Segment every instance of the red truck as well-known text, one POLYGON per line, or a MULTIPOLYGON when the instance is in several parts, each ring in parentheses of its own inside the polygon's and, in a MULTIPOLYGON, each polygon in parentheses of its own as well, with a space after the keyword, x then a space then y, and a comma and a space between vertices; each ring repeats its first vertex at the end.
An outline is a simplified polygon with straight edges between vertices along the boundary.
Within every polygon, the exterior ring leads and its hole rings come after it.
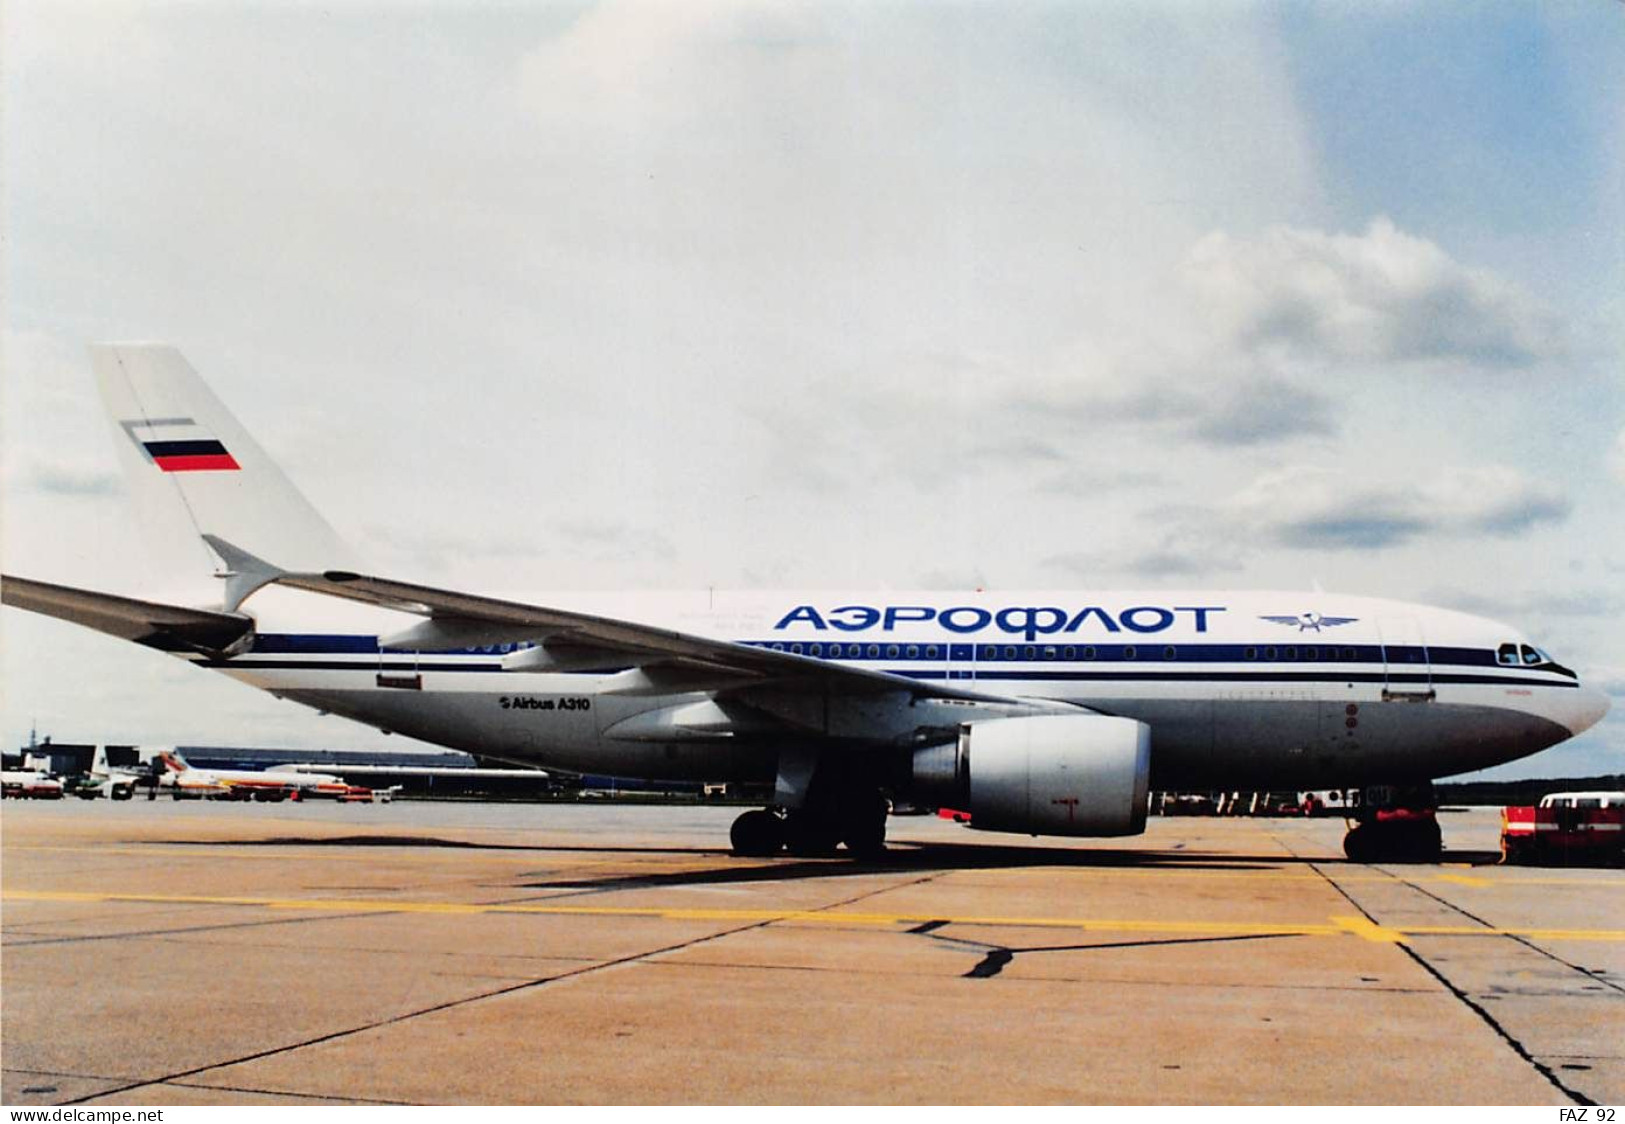
POLYGON ((1625 792, 1558 792, 1543 797, 1538 806, 1519 806, 1503 808, 1501 845, 1503 862, 1587 866, 1620 865, 1625 858, 1625 792))

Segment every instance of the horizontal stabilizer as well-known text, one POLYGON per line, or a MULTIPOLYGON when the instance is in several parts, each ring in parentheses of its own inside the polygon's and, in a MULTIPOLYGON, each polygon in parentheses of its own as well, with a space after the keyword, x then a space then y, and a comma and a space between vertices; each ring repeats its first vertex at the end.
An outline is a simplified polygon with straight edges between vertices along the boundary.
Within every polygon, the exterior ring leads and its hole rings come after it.
POLYGON ((0 603, 85 626, 104 633, 167 651, 197 651, 226 654, 238 649, 253 633, 253 621, 244 615, 215 612, 162 604, 9 576, 0 576, 0 603))

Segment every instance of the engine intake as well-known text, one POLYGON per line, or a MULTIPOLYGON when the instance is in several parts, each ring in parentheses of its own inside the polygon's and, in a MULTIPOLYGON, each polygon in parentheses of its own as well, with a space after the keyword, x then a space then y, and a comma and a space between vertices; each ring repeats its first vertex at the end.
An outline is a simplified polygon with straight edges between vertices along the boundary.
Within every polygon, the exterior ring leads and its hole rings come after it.
POLYGON ((1096 715, 1038 715, 962 724, 957 741, 924 748, 914 753, 911 793, 913 799, 969 812, 972 828, 1039 835, 1114 836, 1140 834, 1145 826, 1150 758, 1150 727, 1132 719, 1096 715))

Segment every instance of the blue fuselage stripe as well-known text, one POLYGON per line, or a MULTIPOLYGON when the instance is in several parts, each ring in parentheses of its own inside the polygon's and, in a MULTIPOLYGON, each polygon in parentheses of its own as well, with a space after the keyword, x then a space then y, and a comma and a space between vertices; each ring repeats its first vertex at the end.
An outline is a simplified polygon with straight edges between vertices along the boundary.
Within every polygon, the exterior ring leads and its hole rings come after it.
MULTIPOLYGON (((1516 675, 1521 669, 1498 664, 1494 650, 1455 647, 1247 644, 1033 645, 911 644, 823 643, 814 654, 811 642, 751 641, 746 645, 841 663, 892 664, 874 669, 917 681, 1241 683, 1257 682, 1457 684, 1578 687, 1577 680, 1552 668, 1516 675), (1254 664, 1246 669, 1180 669, 1179 665, 1254 664), (1455 670, 1499 667, 1505 671, 1487 674, 1455 670)), ((490 657, 522 647, 515 645, 425 653, 434 659, 381 649, 376 636, 267 633, 256 637, 252 653, 234 658, 201 660, 206 666, 244 669, 419 672, 503 672, 503 663, 490 657), (358 655, 377 657, 368 661, 310 658, 358 655)))

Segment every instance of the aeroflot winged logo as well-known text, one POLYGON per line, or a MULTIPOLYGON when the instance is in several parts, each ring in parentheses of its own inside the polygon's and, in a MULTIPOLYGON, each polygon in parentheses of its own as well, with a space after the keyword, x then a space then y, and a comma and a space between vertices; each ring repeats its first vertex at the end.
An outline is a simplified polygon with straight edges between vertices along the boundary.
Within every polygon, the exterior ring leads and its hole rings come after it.
POLYGON ((221 442, 191 418, 161 418, 151 419, 122 420, 119 424, 147 458, 163 472, 218 471, 238 471, 241 467, 221 442))
POLYGON ((1321 632, 1323 628, 1339 626, 1355 622, 1359 618, 1331 616, 1324 616, 1317 612, 1310 611, 1295 615, 1264 615, 1261 619, 1288 626, 1296 626, 1300 632, 1309 631, 1321 632))

